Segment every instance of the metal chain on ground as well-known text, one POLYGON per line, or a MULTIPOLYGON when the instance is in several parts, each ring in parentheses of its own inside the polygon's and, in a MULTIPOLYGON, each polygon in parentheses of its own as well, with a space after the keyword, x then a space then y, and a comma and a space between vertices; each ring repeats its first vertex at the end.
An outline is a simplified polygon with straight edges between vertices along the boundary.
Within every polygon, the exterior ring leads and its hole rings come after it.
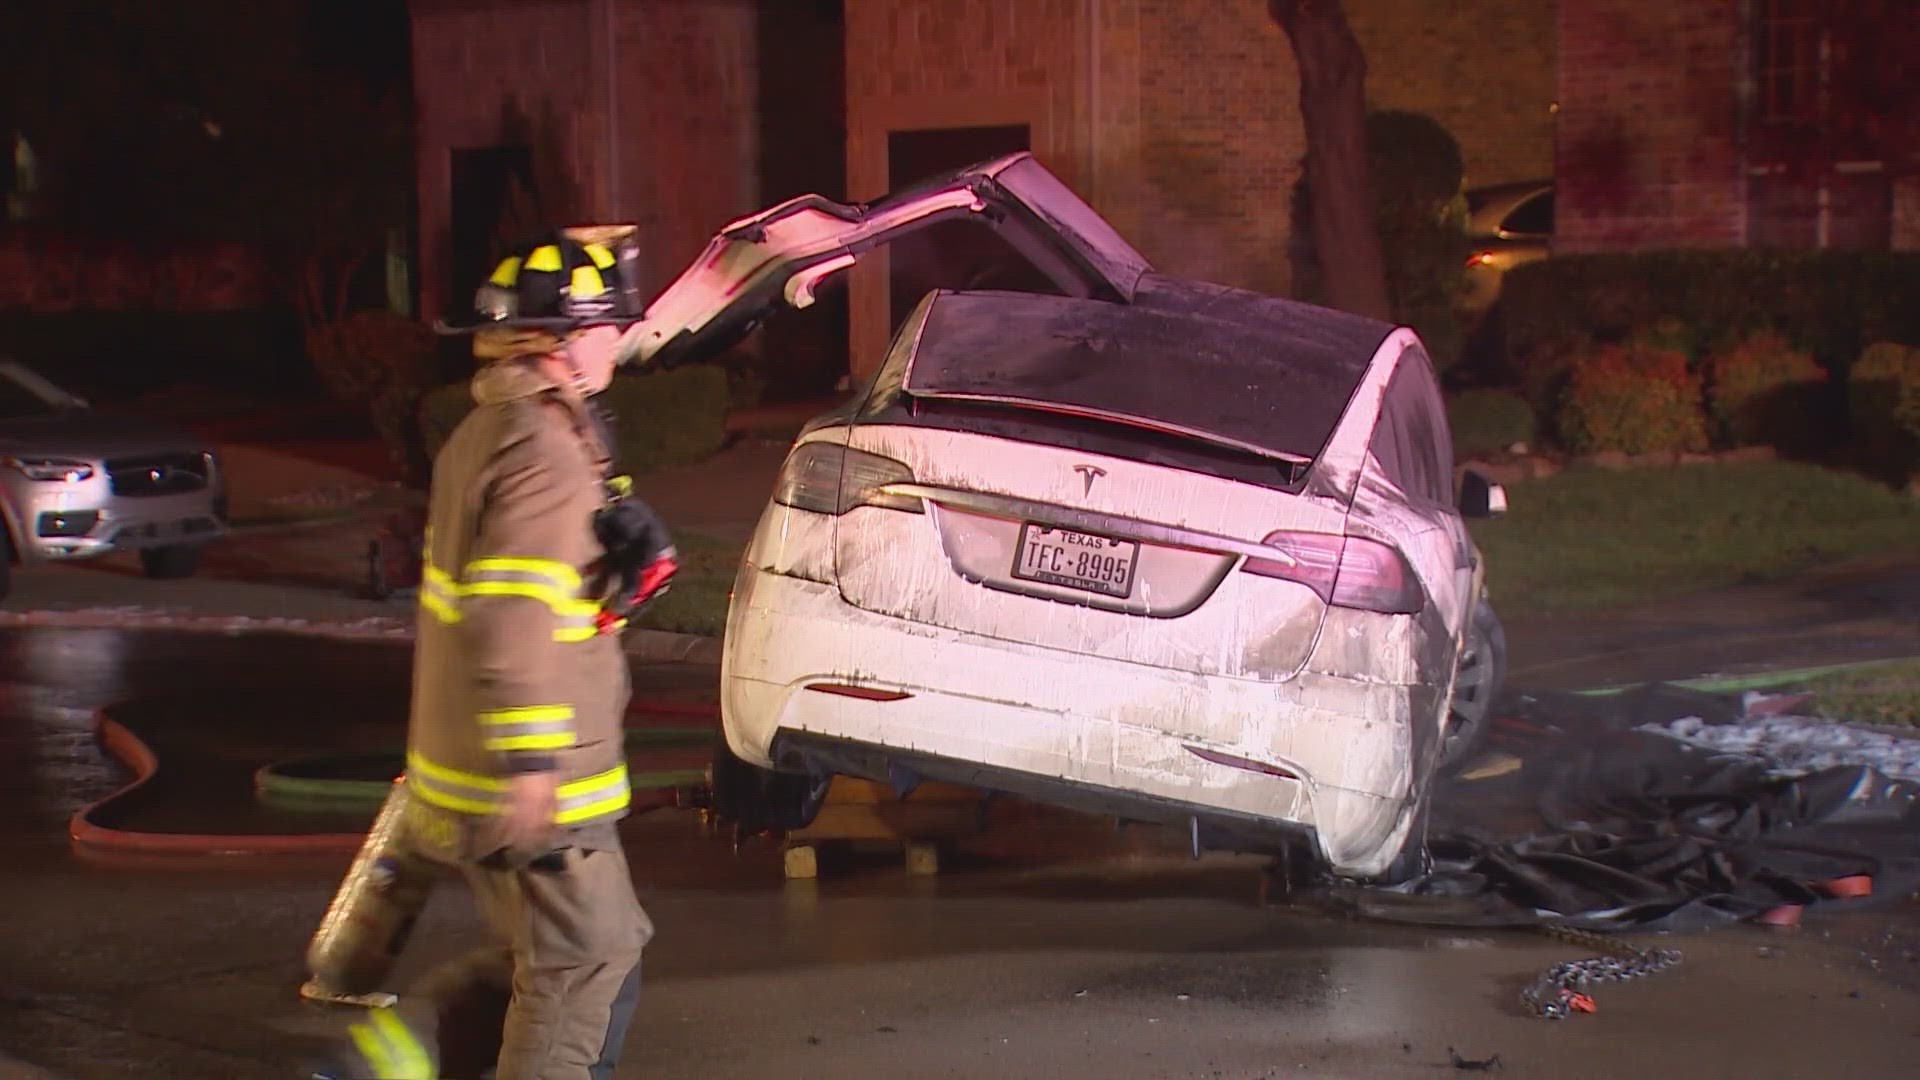
POLYGON ((1522 1000, 1531 1013, 1541 1018, 1562 1019, 1574 1011, 1595 1011, 1592 999, 1581 990, 1593 984, 1624 981, 1660 973, 1676 966, 1683 961, 1682 951, 1675 949, 1638 949, 1600 934, 1559 926, 1540 926, 1541 932, 1593 950, 1602 955, 1553 965, 1521 993, 1522 1000))

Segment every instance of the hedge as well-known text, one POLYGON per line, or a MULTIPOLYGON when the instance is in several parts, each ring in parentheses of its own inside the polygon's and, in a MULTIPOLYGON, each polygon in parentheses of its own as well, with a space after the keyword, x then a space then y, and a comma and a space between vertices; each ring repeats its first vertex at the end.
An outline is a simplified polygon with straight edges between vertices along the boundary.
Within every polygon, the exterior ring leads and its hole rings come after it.
POLYGON ((1501 389, 1475 389, 1449 394, 1445 400, 1453 443, 1457 454, 1464 456, 1507 449, 1516 443, 1533 444, 1538 436, 1536 417, 1532 406, 1521 394, 1501 389))
POLYGON ((1848 385, 1849 406, 1855 434, 1859 441, 1895 464, 1903 464, 1920 456, 1914 452, 1920 448, 1920 350, 1889 342, 1879 342, 1870 346, 1853 366, 1848 385))
MULTIPOLYGON (((603 397, 615 419, 618 444, 618 468, 635 475, 665 467, 702 461, 719 449, 724 437, 724 418, 729 403, 726 371, 710 365, 696 365, 667 371, 619 375, 603 397)), ((473 408, 468 386, 464 381, 427 392, 420 401, 420 426, 427 453, 436 455, 456 426, 473 408)))
POLYGON ((1794 349, 1784 336, 1771 331, 1757 331, 1712 351, 1702 365, 1707 375, 1706 402, 1719 441, 1726 446, 1766 445, 1792 450, 1815 448, 1824 441, 1820 423, 1820 394, 1829 375, 1809 354, 1794 349))
POLYGON ((1642 344, 1602 346, 1573 365, 1557 429, 1570 448, 1579 451, 1618 451, 1634 454, 1664 451, 1706 451, 1708 440, 1700 377, 1692 371, 1686 354, 1642 344))
POLYGON ((1920 253, 1741 250, 1675 250, 1610 254, 1560 255, 1516 268, 1504 278, 1498 309, 1507 362, 1522 371, 1530 354, 1556 349, 1572 333, 1585 333, 1603 342, 1618 341, 1638 330, 1670 321, 1688 325, 1703 344, 1755 330, 1775 330, 1838 374, 1871 342, 1886 340, 1920 345, 1920 253))

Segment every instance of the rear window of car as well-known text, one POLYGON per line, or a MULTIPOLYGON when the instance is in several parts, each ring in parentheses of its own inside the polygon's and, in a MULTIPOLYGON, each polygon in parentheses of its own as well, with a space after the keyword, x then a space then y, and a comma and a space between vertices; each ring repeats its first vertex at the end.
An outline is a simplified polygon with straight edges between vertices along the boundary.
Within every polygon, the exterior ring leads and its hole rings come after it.
POLYGON ((1453 462, 1450 436, 1441 393, 1425 352, 1415 346, 1406 349, 1387 385, 1370 448, 1385 475, 1413 501, 1438 506, 1453 504, 1453 462))
POLYGON ((1503 229, 1511 233, 1544 235, 1553 233, 1555 208, 1553 192, 1546 192, 1524 202, 1508 215, 1502 224, 1503 229))
POLYGON ((1221 303, 1215 314, 1006 293, 956 293, 936 296, 900 382, 906 393, 923 400, 972 401, 1100 418, 1130 431, 1129 418, 1164 431, 1190 433, 1194 442, 1236 447, 1255 456, 1313 458, 1321 452, 1364 373, 1376 340, 1358 348, 1344 330, 1326 331, 1321 322, 1302 322, 1283 335, 1249 317, 1245 304, 1221 303))

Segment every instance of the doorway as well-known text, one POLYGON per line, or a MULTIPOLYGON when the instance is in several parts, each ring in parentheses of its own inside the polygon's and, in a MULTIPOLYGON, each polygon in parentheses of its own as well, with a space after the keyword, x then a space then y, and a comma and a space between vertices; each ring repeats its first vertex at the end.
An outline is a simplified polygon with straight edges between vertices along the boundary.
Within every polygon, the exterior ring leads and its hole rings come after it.
MULTIPOLYGON (((1023 256, 985 223, 971 218, 943 222, 895 241, 888 246, 889 338, 923 297, 933 289, 999 289, 1057 294, 1059 290, 1023 256)), ((895 190, 990 159, 1032 148, 1029 125, 1009 125, 892 131, 888 135, 889 190, 895 190)))
POLYGON ((518 204, 526 201, 534 185, 532 149, 525 144, 453 149, 450 164, 450 261, 448 267, 447 308, 464 316, 480 283, 492 272, 496 260, 504 256, 504 247, 523 238, 500 234, 515 227, 511 222, 524 214, 518 204))

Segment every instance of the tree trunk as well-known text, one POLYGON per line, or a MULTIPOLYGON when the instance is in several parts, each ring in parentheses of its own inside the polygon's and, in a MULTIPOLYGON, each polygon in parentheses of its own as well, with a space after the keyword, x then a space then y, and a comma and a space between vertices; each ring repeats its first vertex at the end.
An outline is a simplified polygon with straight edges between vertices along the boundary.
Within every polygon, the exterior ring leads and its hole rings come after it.
POLYGON ((1383 255, 1376 224, 1366 132, 1365 59, 1338 0, 1269 0, 1270 14, 1289 36, 1300 74, 1300 106, 1307 144, 1306 170, 1311 209, 1310 227, 1329 306, 1380 319, 1392 319, 1383 255))

